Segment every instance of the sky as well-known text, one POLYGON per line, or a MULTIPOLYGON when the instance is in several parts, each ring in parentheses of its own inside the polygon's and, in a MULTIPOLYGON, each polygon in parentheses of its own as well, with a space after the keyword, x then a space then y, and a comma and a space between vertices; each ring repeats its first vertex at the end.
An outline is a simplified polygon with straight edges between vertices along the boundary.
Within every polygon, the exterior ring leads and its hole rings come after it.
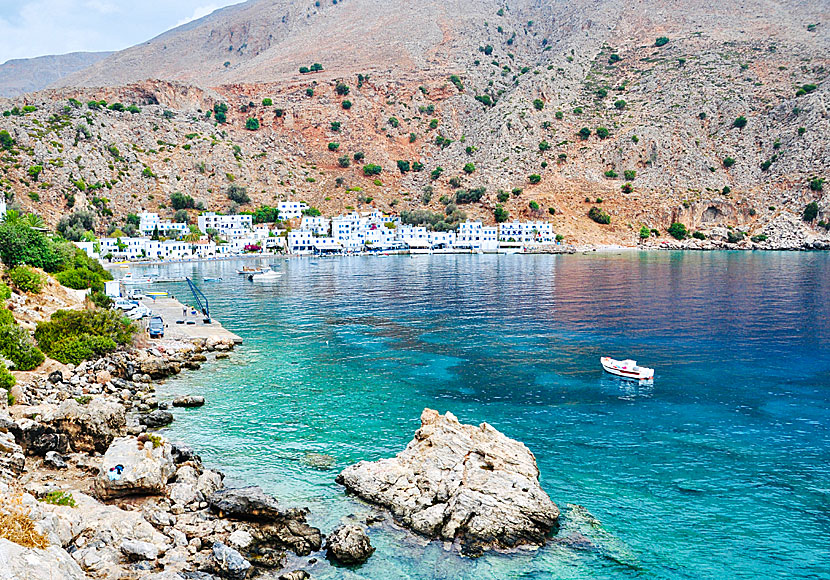
POLYGON ((241 2, 238 0, 0 0, 0 64, 12 59, 82 51, 105 51, 120 50, 147 40, 169 29, 206 15, 219 8, 241 2))

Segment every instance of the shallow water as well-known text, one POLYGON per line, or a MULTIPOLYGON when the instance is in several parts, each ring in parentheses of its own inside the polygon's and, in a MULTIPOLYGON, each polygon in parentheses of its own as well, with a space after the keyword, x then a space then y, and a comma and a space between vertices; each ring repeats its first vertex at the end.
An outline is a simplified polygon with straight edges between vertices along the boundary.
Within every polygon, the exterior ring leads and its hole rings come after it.
MULTIPOLYGON (((371 529, 377 553, 359 570, 307 567, 316 578, 419 579, 680 578, 830 578, 830 255, 813 253, 629 253, 558 256, 455 256, 270 260, 283 274, 276 284, 254 284, 235 274, 243 261, 144 268, 173 276, 224 277, 222 282, 200 282, 216 318, 246 341, 229 359, 168 381, 159 394, 200 393, 209 401, 202 409, 178 410, 170 435, 196 446, 206 463, 227 473, 229 483, 256 483, 288 504, 309 505, 313 524, 327 531, 348 514, 366 515, 371 509, 346 495, 333 481, 337 472, 351 463, 394 455, 411 439, 424 406, 452 412, 465 422, 487 422, 528 446, 537 456, 543 486, 560 508, 571 502, 585 506, 604 526, 595 532, 596 549, 574 550, 553 543, 542 550, 468 560, 390 526, 371 529), (630 357, 657 369, 653 387, 635 385, 601 373, 599 356, 630 357)), ((162 284, 181 297, 188 295, 184 284, 162 284)))

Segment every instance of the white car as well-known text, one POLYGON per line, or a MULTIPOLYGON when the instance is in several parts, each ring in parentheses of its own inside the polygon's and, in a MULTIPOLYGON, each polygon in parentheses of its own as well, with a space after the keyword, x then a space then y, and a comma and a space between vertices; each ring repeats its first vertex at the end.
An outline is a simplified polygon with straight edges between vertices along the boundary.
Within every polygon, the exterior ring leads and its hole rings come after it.
POLYGON ((152 311, 146 307, 142 305, 140 305, 126 313, 127 317, 133 320, 137 320, 151 315, 152 311))
POLYGON ((135 309, 138 305, 136 302, 123 299, 116 299, 113 305, 115 308, 120 309, 126 312, 135 309))

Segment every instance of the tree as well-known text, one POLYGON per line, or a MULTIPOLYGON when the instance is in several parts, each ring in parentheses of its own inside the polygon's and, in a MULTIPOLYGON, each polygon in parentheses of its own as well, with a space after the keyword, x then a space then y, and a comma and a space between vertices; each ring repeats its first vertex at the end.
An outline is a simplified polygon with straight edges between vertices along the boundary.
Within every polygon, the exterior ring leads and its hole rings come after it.
POLYGON ((402 174, 409 172, 411 168, 410 163, 409 161, 405 160, 397 160, 397 166, 399 170, 402 174))
POLYGON ((341 168, 347 168, 349 167, 351 163, 350 159, 348 155, 344 155, 338 158, 338 163, 341 168))
POLYGON ((262 105, 265 106, 270 106, 274 103, 273 102, 271 98, 264 98, 262 101, 262 105))
POLYGON ((171 206, 176 210, 191 209, 195 207, 195 203, 192 197, 184 194, 180 192, 174 192, 170 197, 171 206))
POLYGON ((532 184, 537 184, 541 182, 541 175, 537 174, 532 174, 528 176, 528 181, 532 184))
POLYGON ((36 183, 40 174, 43 170, 43 166, 39 165, 35 165, 28 168, 27 174, 33 179, 36 183))
POLYGON ((4 129, 5 130, 0 130, 0 147, 5 150, 9 150, 13 147, 15 143, 14 139, 10 135, 9 131, 4 129))
POLYGON ((638 173, 634 170, 625 170, 624 173, 624 177, 627 181, 631 181, 635 179, 637 174, 638 173))
POLYGON ((214 110, 214 116, 215 120, 221 124, 226 123, 227 117, 226 117, 228 106, 224 103, 216 103, 213 108, 214 110))
POLYGON ((541 101, 543 100, 536 98, 533 102, 534 108, 539 111, 543 110, 545 105, 544 101, 541 101))
POLYGON ((507 221, 509 217, 509 211, 505 210, 502 204, 496 204, 494 211, 494 218, 497 223, 502 223, 507 221))
POLYGON ((79 210, 70 215, 63 218, 58 222, 57 231, 66 239, 70 241, 81 241, 83 234, 94 229, 95 221, 95 214, 89 211, 79 210))
POLYGON ((685 239, 687 237, 688 233, 687 229, 684 224, 677 222, 673 222, 668 229, 669 234, 676 239, 681 240, 685 239))
POLYGON ((650 237, 651 233, 650 229, 645 225, 643 225, 640 229, 639 235, 640 239, 647 239, 650 237))
POLYGON ((476 95, 474 99, 480 102, 486 106, 491 106, 493 105, 493 101, 491 97, 490 96, 485 94, 486 95, 476 95))
POLYGON ((0 260, 9 268, 22 264, 26 264, 49 271, 53 270, 58 267, 62 260, 55 250, 54 245, 44 234, 37 230, 32 229, 20 220, 9 220, 9 211, 4 222, 0 222, 0 260))
POLYGON ((306 95, 309 97, 313 97, 314 95, 314 89, 310 87, 306 89, 306 95))
POLYGON ((539 211, 540 210, 540 206, 539 205, 535 200, 531 200, 529 203, 529 209, 534 213, 539 211))
POLYGON ((173 219, 174 223, 180 223, 189 224, 189 216, 186 210, 180 209, 175 212, 173 219))
POLYGON ((393 116, 388 119, 388 123, 394 128, 398 127, 400 123, 398 119, 397 118, 393 116))
POLYGON ((310 69, 306 66, 303 66, 299 67, 299 72, 302 74, 306 74, 310 72, 310 69))
POLYGON ((811 222, 817 218, 818 212, 818 203, 814 201, 806 205, 802 217, 805 222, 811 222))
POLYGON ((463 92, 464 88, 464 87, 460 78, 458 75, 453 74, 449 78, 450 82, 456 87, 459 92, 463 92))
POLYGON ((614 102, 615 109, 616 107, 619 111, 625 108, 627 104, 625 100, 620 99, 614 102))
POLYGON ((464 172, 468 174, 472 174, 475 170, 476 169, 474 164, 472 163, 466 163, 463 168, 464 172))
POLYGON ((741 128, 745 127, 748 121, 744 115, 737 117, 733 122, 733 126, 740 129, 741 128))
POLYGON ((229 186, 226 193, 228 198, 232 201, 241 205, 249 203, 250 201, 246 188, 234 183, 229 186))
POLYGON ((341 96, 346 96, 350 93, 350 89, 349 86, 341 82, 338 82, 335 89, 336 93, 341 96))
POLYGON ((546 140, 544 140, 539 143, 539 150, 543 152, 548 150, 552 147, 551 146, 546 140))
POLYGON ((590 129, 586 127, 584 127, 580 129, 578 133, 580 137, 584 140, 586 140, 590 137, 591 133, 590 129))
POLYGON ((624 193, 628 194, 633 192, 633 187, 631 183, 624 183, 621 187, 621 191, 624 193))
POLYGON ((824 178, 813 178, 810 182, 809 187, 811 191, 819 192, 823 190, 823 184, 825 180, 824 178))
POLYGON ((369 164, 364 165, 363 169, 364 175, 368 176, 379 175, 383 169, 380 165, 374 164, 369 163, 369 164))
POLYGON ((592 206, 588 213, 588 217, 594 221, 599 224, 605 225, 609 224, 611 220, 610 215, 606 212, 595 206, 592 206))
POLYGON ((730 157, 725 157, 727 158, 724 158, 722 163, 725 168, 729 168, 734 165, 736 161, 734 158, 730 157))
POLYGON ((609 135, 609 131, 607 128, 603 127, 597 127, 596 131, 597 136, 601 139, 606 139, 609 135))
POLYGON ((251 131, 255 131, 259 129, 260 127, 260 123, 258 119, 254 118, 248 118, 246 122, 246 129, 250 130, 251 131))
POLYGON ((347 99, 342 101, 341 105, 344 110, 350 110, 352 106, 352 102, 347 99))

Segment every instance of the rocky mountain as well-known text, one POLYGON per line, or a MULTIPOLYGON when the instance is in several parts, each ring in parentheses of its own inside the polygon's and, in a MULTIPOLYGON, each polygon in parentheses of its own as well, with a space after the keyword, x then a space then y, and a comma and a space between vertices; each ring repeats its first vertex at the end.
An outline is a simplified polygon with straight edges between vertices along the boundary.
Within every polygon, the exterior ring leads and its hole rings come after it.
POLYGON ((41 90, 70 74, 86 68, 111 54, 110 52, 77 52, 60 55, 52 55, 35 58, 10 60, 0 66, 0 97, 14 97, 27 93, 41 90))
POLYGON ((260 0, 232 6, 108 58, 61 81, 66 86, 6 103, 1 108, 19 111, 0 120, 14 141, 2 157, 4 189, 24 208, 37 210, 53 223, 71 207, 92 207, 108 220, 142 208, 171 214, 169 195, 178 190, 211 207, 228 208, 227 187, 245 186, 255 206, 289 198, 305 200, 328 213, 373 207, 395 212, 426 209, 451 223, 464 215, 492 222, 499 206, 513 218, 550 220, 561 234, 578 241, 634 243, 642 225, 662 230, 677 219, 696 229, 735 225, 752 233, 782 214, 799 216, 807 203, 818 200, 821 220, 830 216, 830 200, 821 181, 830 171, 827 4, 813 2, 756 0, 727 4, 707 1, 521 0, 508 5, 493 1, 338 0, 338 4, 260 0), (132 113, 87 105, 91 100, 135 104, 132 113), (594 204, 610 215, 609 225, 594 224, 586 215, 594 204), (217 122, 214 107, 221 111, 227 105, 226 122, 217 122), (298 72, 319 62, 323 71, 298 72))

